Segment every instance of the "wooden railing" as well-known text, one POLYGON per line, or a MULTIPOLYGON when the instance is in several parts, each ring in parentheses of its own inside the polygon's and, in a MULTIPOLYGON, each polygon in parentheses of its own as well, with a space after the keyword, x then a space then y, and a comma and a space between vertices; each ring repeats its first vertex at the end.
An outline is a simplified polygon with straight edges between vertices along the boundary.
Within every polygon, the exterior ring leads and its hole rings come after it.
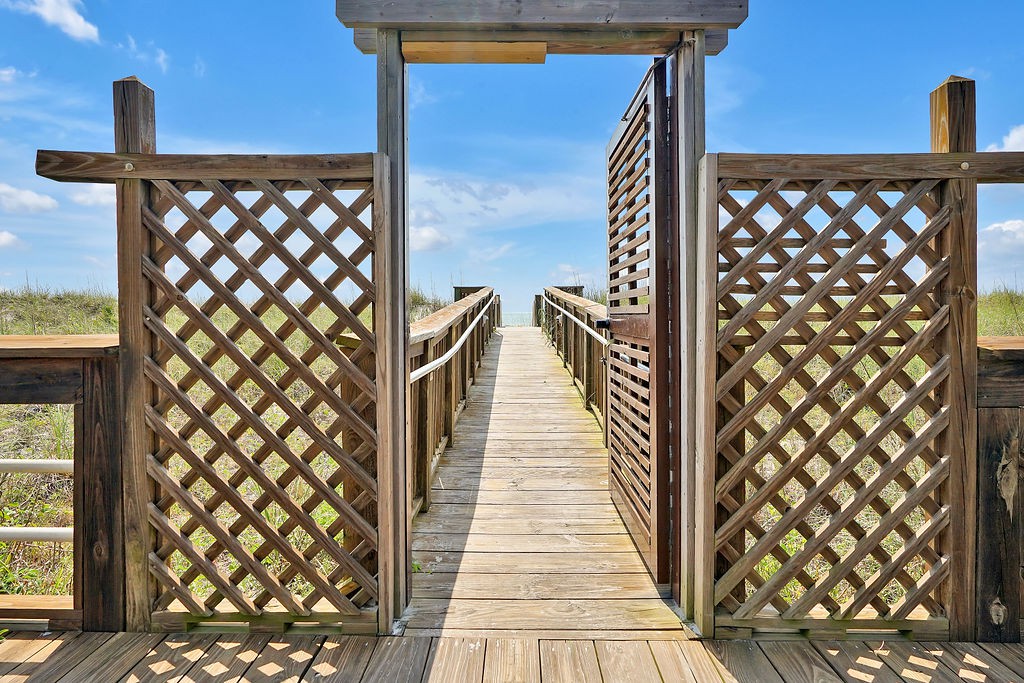
POLYGON ((121 509, 120 404, 117 384, 118 364, 118 337, 114 335, 86 335, 78 336, 0 336, 0 404, 72 404, 74 408, 74 459, 0 459, 0 474, 61 474, 73 476, 73 527, 0 527, 0 543, 71 543, 74 569, 73 596, 0 595, 0 622, 37 622, 45 628, 114 631, 124 629, 124 563, 121 509))
POLYGON ((605 331, 598 328, 597 323, 607 317, 607 310, 604 305, 567 292, 559 287, 546 287, 543 295, 538 297, 537 309, 540 315, 537 321, 553 344, 586 404, 603 427, 605 422, 607 391, 606 356, 605 351, 607 344, 605 331))
POLYGON ((474 383, 485 347, 497 326, 501 316, 501 298, 489 287, 484 287, 411 325, 409 362, 411 380, 408 443, 413 469, 411 473, 413 488, 413 515, 427 511, 430 506, 430 490, 440 456, 453 442, 454 429, 470 386, 474 383))

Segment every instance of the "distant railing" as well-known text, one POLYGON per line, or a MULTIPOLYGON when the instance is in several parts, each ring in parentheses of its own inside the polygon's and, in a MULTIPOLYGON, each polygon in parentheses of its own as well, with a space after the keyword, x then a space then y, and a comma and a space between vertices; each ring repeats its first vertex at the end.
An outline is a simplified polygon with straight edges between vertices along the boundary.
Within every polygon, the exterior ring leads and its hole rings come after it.
POLYGON ((0 527, 0 543, 50 543, 71 544, 74 567, 73 596, 5 595, 0 603, 0 623, 15 623, 23 627, 116 631, 124 628, 123 603, 124 561, 121 513, 121 456, 120 431, 121 409, 117 381, 119 343, 117 335, 85 335, 77 336, 0 336, 0 404, 70 404, 74 406, 74 459, 0 459, 0 474, 59 474, 73 476, 73 527, 0 527))
POLYGON ((453 442, 454 428, 464 403, 469 387, 474 383, 485 347, 501 319, 501 300, 490 287, 485 287, 410 325, 410 385, 408 445, 413 466, 413 513, 425 512, 430 507, 430 489, 440 456, 453 442))
POLYGON ((604 330, 598 328, 598 322, 607 318, 606 306, 554 287, 547 287, 536 305, 537 321, 553 344, 586 404, 603 427, 605 422, 607 373, 605 350, 608 344, 604 330))

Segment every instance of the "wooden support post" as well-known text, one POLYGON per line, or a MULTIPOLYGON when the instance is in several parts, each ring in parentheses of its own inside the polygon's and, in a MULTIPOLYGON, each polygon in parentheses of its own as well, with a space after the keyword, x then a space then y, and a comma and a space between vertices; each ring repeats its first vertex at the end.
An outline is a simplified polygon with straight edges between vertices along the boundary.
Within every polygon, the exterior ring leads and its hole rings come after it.
POLYGON ((1019 407, 979 408, 979 470, 978 517, 982 524, 979 530, 977 582, 977 640, 984 642, 1020 642, 1021 592, 1021 535, 1024 525, 1021 521, 1020 480, 1020 461, 1024 454, 1022 439, 1022 411, 1019 407))
POLYGON ((373 205, 377 252, 374 260, 377 297, 374 306, 377 347, 379 515, 380 596, 378 622, 379 632, 388 633, 407 605, 411 579, 411 510, 408 495, 411 467, 406 446, 408 386, 408 319, 406 301, 408 286, 407 255, 408 94, 407 67, 402 54, 400 33, 394 30, 380 30, 378 34, 378 150, 381 155, 375 169, 375 184, 379 192, 373 205))
MULTIPOLYGON (((145 457, 156 450, 154 440, 145 423, 145 408, 154 402, 153 390, 144 375, 144 361, 152 354, 153 340, 144 323, 143 310, 152 300, 144 275, 142 261, 151 254, 152 244, 142 223, 143 208, 149 203, 148 186, 143 180, 117 180, 117 228, 120 384, 123 409, 122 448, 121 452, 124 496, 125 629, 131 631, 148 631, 156 588, 149 576, 148 556, 155 546, 155 537, 148 522, 147 506, 155 497, 145 469, 145 457)), ((154 92, 135 77, 113 82, 115 152, 156 154, 154 92)))
POLYGON ((705 151, 705 31, 695 31, 684 35, 684 41, 673 58, 671 79, 673 94, 672 121, 676 198, 678 266, 675 270, 676 280, 673 284, 677 303, 673 308, 673 382, 673 486, 672 537, 673 543, 671 584, 673 597, 687 617, 693 617, 695 555, 694 550, 694 523, 696 430, 697 400, 712 400, 697 391, 696 376, 698 359, 696 349, 697 289, 698 272, 697 253, 697 236, 701 228, 698 216, 698 165, 705 151))
MULTIPOLYGON (((431 486, 430 475, 431 460, 436 442, 432 441, 429 427, 432 417, 432 409, 430 389, 433 374, 421 378, 413 387, 413 393, 417 402, 416 412, 417 424, 416 437, 414 441, 416 449, 414 455, 415 497, 422 497, 422 504, 420 511, 425 512, 430 508, 429 495, 431 486)), ((424 342, 424 352, 422 356, 421 365, 426 365, 433 361, 435 357, 433 351, 433 340, 429 339, 424 342)))
POLYGON ((75 405, 75 423, 74 552, 77 572, 76 599, 82 612, 82 631, 121 631, 125 629, 125 572, 121 446, 121 410, 117 359, 109 356, 83 360, 82 403, 75 405))
MULTIPOLYGON (((455 407, 456 403, 455 394, 457 381, 455 363, 451 361, 444 366, 443 407, 443 433, 448 436, 449 447, 454 446, 455 407)), ((445 353, 452 347, 454 336, 453 330, 450 329, 446 335, 447 341, 445 348, 445 353)))
MULTIPOLYGON (((977 180, 957 179, 942 183, 938 198, 941 204, 951 208, 951 221, 939 245, 940 253, 951 258, 950 271, 941 293, 942 303, 950 305, 950 319, 944 349, 950 356, 951 374, 943 389, 950 409, 950 422, 942 441, 940 452, 948 452, 951 457, 949 484, 943 487, 943 501, 955 510, 943 552, 952 559, 952 570, 944 592, 949 611, 950 639, 958 641, 974 640, 976 636, 976 618, 983 608, 975 600, 977 579, 975 547, 977 543, 1002 543, 986 529, 978 530, 977 505, 977 244, 977 180)), ((931 152, 976 152, 975 85, 973 81, 951 76, 931 94, 931 152)))

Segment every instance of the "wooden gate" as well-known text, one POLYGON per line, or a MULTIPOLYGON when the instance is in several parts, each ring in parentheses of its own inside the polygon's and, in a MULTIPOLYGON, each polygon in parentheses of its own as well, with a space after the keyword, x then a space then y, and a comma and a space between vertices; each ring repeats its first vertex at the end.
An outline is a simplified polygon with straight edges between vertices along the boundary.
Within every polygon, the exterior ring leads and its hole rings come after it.
POLYGON ((609 484, 612 497, 654 579, 661 584, 669 580, 669 312, 671 240, 671 160, 668 129, 669 118, 665 61, 659 61, 647 74, 608 146, 608 309, 611 346, 608 351, 607 437, 610 469, 609 484))
POLYGON ((391 381, 408 382, 389 371, 395 355, 408 352, 387 342, 388 302, 394 300, 386 225, 388 170, 386 158, 371 154, 308 156, 203 156, 154 154, 153 92, 133 79, 115 83, 118 154, 39 152, 38 171, 61 181, 117 182, 121 365, 125 415, 124 451, 127 621, 129 629, 184 630, 200 622, 281 631, 304 624, 372 634, 390 626, 390 586, 405 579, 392 556, 395 480, 404 481, 404 444, 389 443, 386 426, 405 415, 385 398, 391 381))

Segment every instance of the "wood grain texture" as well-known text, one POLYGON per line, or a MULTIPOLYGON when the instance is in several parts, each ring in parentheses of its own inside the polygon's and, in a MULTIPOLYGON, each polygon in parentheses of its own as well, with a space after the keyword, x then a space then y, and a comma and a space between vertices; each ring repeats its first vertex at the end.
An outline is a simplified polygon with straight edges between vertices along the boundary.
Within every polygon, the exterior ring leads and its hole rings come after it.
POLYGON ((483 683, 541 683, 539 641, 534 639, 516 638, 496 638, 487 640, 483 683))
POLYGON ((512 28, 591 29, 598 28, 625 31, 652 29, 670 29, 676 31, 699 28, 736 28, 747 18, 747 0, 603 0, 597 3, 577 0, 555 3, 509 3, 502 0, 484 0, 474 3, 471 14, 462 5, 441 0, 405 0, 383 4, 370 0, 337 0, 336 12, 340 21, 350 27, 396 28, 401 30, 418 29, 443 29, 504 30, 512 28))
POLYGON ((587 641, 540 641, 540 666, 543 681, 554 683, 601 683, 602 679, 601 670, 594 643, 587 641))
POLYGON ((465 681, 469 683, 479 683, 483 680, 486 642, 484 638, 443 638, 434 640, 424 671, 422 680, 426 683, 445 683, 449 681, 465 681))
POLYGON ((467 42, 433 41, 410 41, 407 36, 403 41, 403 53, 408 63, 463 64, 542 64, 546 61, 547 49, 546 43, 518 41, 512 42, 489 42, 471 41, 467 42))
POLYGON ((386 637, 377 639, 377 645, 361 680, 367 683, 418 683, 422 680, 426 664, 431 651, 432 641, 426 638, 408 638, 386 637))
POLYGON ((376 638, 364 636, 331 636, 326 639, 302 680, 312 683, 324 683, 328 681, 357 681, 361 680, 376 646, 376 638))

